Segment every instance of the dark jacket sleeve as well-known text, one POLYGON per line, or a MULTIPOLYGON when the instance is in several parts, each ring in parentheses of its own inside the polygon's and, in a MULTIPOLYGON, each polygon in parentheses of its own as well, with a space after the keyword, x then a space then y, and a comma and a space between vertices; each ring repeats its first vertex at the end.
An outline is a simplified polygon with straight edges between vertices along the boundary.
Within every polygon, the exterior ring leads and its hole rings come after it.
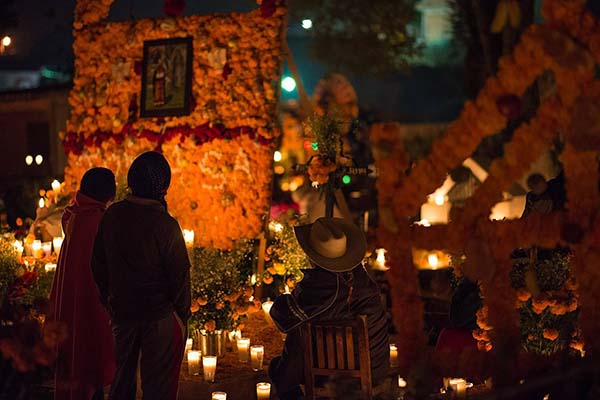
POLYGON ((188 253, 182 233, 178 223, 174 222, 170 237, 166 242, 167 244, 164 256, 167 277, 169 284, 171 298, 174 306, 175 311, 181 320, 185 322, 188 320, 191 314, 190 310, 191 302, 190 267, 190 263, 188 253))
POLYGON ((91 261, 91 267, 94 280, 98 288, 99 292, 100 301, 109 312, 108 307, 108 268, 103 236, 102 221, 98 228, 94 243, 91 261))

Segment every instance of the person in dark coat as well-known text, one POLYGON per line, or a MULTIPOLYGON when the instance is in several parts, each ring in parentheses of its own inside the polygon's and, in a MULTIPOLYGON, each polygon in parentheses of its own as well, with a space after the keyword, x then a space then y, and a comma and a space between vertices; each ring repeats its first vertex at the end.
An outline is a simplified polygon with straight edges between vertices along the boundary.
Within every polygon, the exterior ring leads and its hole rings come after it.
POLYGON ((55 400, 78 400, 103 399, 103 387, 111 384, 115 371, 115 360, 112 352, 113 340, 108 316, 99 300, 98 291, 94 282, 90 268, 93 246, 98 227, 107 205, 115 197, 116 187, 114 174, 106 168, 92 168, 85 173, 72 204, 65 209, 62 218, 62 226, 65 234, 51 291, 50 298, 52 309, 49 319, 62 322, 68 327, 68 338, 58 346, 55 376, 55 400))
POLYGON ((92 261, 93 274, 100 293, 100 299, 106 308, 112 321, 117 367, 117 371, 111 388, 110 399, 119 400, 136 399, 136 375, 140 359, 143 399, 169 400, 177 398, 179 375, 185 344, 186 331, 185 327, 190 314, 190 262, 180 226, 176 220, 168 214, 165 196, 170 183, 171 173, 167 160, 158 152, 146 152, 134 160, 128 172, 128 182, 132 195, 110 207, 102 219, 95 242, 92 261))
POLYGON ((359 315, 367 315, 372 373, 372 378, 375 385, 384 381, 387 375, 389 366, 389 346, 388 325, 378 286, 367 272, 362 263, 366 250, 366 242, 362 231, 354 225, 340 218, 319 218, 313 223, 295 228, 296 238, 313 265, 314 269, 305 270, 303 279, 290 294, 284 294, 277 298, 269 312, 277 327, 287 335, 282 355, 273 359, 269 367, 269 374, 280 399, 284 400, 301 398, 302 392, 299 385, 304 383, 304 370, 299 327, 308 322, 319 323, 354 320, 359 315))

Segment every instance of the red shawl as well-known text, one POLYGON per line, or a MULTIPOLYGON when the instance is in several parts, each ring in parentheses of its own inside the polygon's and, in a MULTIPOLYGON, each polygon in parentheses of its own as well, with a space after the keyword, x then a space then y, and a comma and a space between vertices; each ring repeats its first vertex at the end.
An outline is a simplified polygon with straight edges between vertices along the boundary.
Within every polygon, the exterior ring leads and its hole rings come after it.
POLYGON ((93 279, 90 264, 94 241, 98 226, 106 208, 105 204, 84 195, 78 192, 72 205, 66 208, 62 218, 62 222, 65 238, 60 253, 50 299, 53 305, 55 319, 66 323, 69 331, 69 338, 59 346, 56 373, 56 390, 55 399, 84 400, 90 399, 94 391, 111 383, 115 372, 115 366, 112 334, 108 316, 99 300, 98 290, 93 279))

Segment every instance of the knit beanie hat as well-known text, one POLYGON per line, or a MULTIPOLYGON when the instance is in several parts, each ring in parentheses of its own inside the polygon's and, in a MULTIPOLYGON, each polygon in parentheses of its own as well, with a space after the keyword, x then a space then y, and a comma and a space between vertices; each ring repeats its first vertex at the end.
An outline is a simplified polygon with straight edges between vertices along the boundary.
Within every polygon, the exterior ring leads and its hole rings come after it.
POLYGON ((133 195, 140 197, 162 201, 170 184, 171 174, 171 170, 168 162, 162 154, 153 151, 149 151, 142 154, 135 159, 129 169, 127 179, 133 195))
POLYGON ((114 198, 116 193, 116 188, 115 177, 112 171, 106 168, 96 167, 98 168, 92 168, 85 173, 81 180, 79 192, 86 196, 103 203, 106 203, 114 198))

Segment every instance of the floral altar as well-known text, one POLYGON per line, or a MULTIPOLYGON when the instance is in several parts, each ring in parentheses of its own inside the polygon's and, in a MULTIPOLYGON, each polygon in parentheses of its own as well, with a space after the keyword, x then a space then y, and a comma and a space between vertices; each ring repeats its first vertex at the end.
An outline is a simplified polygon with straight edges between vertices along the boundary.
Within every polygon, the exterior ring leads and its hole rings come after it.
MULTIPOLYGON (((388 274, 393 289, 393 316, 401 341, 397 344, 402 373, 407 375, 418 368, 427 357, 422 329, 422 306, 417 290, 417 273, 410 255, 412 248, 444 251, 467 256, 462 269, 471 279, 481 281, 485 305, 480 320, 487 328, 477 333, 483 344, 481 354, 465 354, 461 359, 439 360, 441 372, 466 367, 473 373, 485 373, 483 366, 495 366, 489 372, 500 386, 509 384, 527 371, 526 355, 519 353, 521 334, 520 325, 533 318, 528 312, 548 318, 562 317, 579 309, 581 330, 565 339, 573 349, 584 350, 588 356, 600 352, 600 341, 597 335, 600 305, 597 270, 600 251, 597 212, 600 201, 598 190, 597 134, 598 114, 594 106, 600 87, 595 69, 600 57, 598 21, 585 7, 585 2, 580 0, 565 1, 545 0, 542 7, 545 24, 527 27, 512 53, 501 58, 496 76, 490 77, 476 99, 466 103, 461 115, 434 143, 430 154, 411 169, 394 123, 374 126, 372 133, 380 175, 378 187, 381 222, 378 234, 380 241, 388 251, 391 269, 388 274), (556 80, 556 91, 541 101, 536 113, 529 121, 519 125, 504 149, 504 155, 491 163, 489 176, 462 209, 452 210, 450 224, 425 227, 409 223, 423 202, 444 180, 447 172, 471 155, 482 139, 498 131, 521 115, 521 98, 529 86, 546 70, 552 70, 556 80), (489 221, 491 207, 502 199, 502 192, 524 173, 540 154, 559 135, 567 142, 560 156, 566 177, 567 211, 543 216, 533 215, 518 221, 489 221), (511 283, 509 273, 514 266, 510 257, 513 248, 537 246, 543 247, 568 246, 573 253, 572 267, 579 286, 567 278, 534 294, 516 275, 511 283)), ((561 333, 549 326, 539 332, 529 332, 525 338, 526 346, 534 346, 538 340, 553 342, 561 333)))
POLYGON ((245 14, 212 15, 118 22, 106 22, 112 1, 78 0, 76 8, 74 26, 75 78, 69 101, 72 109, 63 140, 68 157, 65 179, 67 188, 75 190, 84 171, 93 166, 104 166, 114 171, 120 183, 124 185, 127 169, 133 159, 143 151, 155 149, 163 152, 172 165, 173 177, 167 199, 170 210, 184 228, 194 230, 197 246, 230 249, 237 240, 257 237, 269 208, 273 139, 280 135, 275 125, 278 99, 278 84, 281 72, 285 9, 276 2, 264 2, 258 10, 245 14), (140 118, 143 65, 143 47, 146 40, 191 37, 193 42, 192 81, 189 115, 140 118))

